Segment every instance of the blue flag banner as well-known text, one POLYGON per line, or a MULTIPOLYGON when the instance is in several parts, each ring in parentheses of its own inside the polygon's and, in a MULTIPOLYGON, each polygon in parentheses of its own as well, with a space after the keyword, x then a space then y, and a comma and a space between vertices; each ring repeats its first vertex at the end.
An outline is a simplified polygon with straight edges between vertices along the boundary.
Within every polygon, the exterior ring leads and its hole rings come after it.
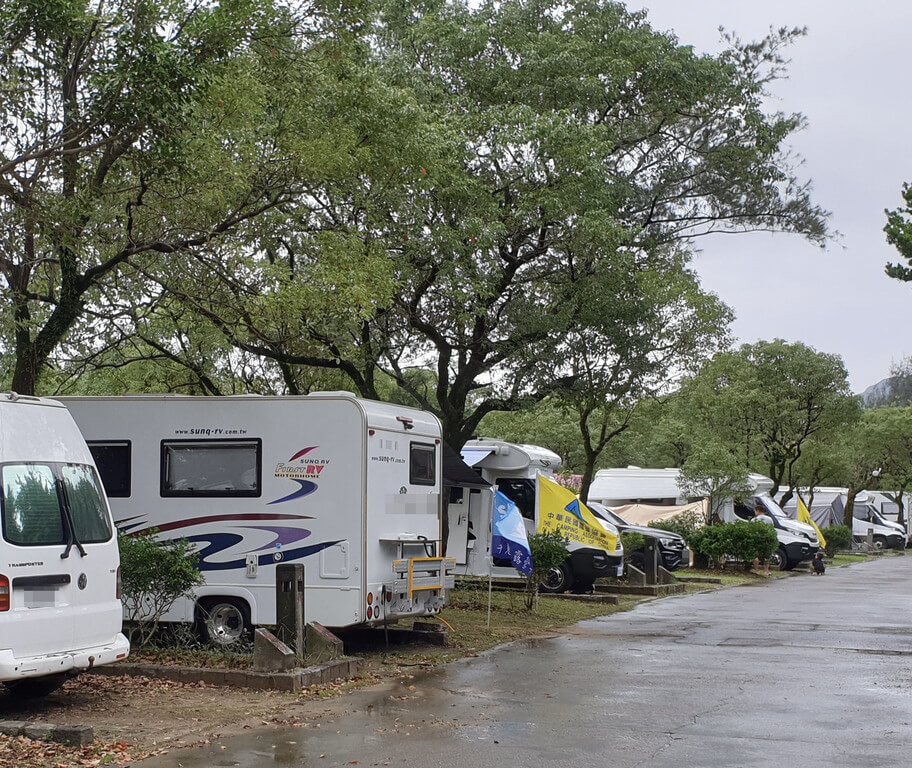
POLYGON ((509 559, 515 568, 526 576, 531 576, 533 572, 531 551, 529 545, 524 521, 516 505, 506 496, 498 490, 495 495, 492 534, 492 556, 500 558, 509 559))

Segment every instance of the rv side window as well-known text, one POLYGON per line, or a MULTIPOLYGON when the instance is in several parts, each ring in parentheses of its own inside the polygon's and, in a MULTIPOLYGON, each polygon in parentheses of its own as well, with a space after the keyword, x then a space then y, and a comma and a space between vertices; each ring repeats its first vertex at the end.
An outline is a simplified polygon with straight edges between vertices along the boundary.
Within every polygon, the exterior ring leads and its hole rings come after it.
POLYGON ((162 441, 161 496, 244 497, 258 497, 261 493, 261 440, 232 440, 210 441, 162 441))
POLYGON ((8 464, 2 468, 3 501, 3 536, 8 542, 18 545, 44 545, 61 544, 65 541, 62 510, 53 469, 46 465, 8 464))
POLYGON ((436 481, 436 446, 428 444, 410 443, 409 483, 417 485, 434 485, 436 481))
POLYGON ((496 488, 516 504, 523 518, 535 520, 535 480, 527 479, 502 478, 496 480, 496 488))
POLYGON ((106 495, 110 498, 128 498, 131 494, 131 446, 129 441, 101 441, 96 442, 87 442, 99 473, 106 495))

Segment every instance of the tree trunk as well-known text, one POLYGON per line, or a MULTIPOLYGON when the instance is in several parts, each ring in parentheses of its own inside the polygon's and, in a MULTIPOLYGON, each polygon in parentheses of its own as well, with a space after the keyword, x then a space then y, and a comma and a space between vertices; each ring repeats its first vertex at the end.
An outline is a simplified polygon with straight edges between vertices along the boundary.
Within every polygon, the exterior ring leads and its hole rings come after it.
POLYGON ((855 499, 858 493, 858 490, 850 486, 847 490, 847 498, 845 507, 843 524, 853 528, 853 516, 855 499))

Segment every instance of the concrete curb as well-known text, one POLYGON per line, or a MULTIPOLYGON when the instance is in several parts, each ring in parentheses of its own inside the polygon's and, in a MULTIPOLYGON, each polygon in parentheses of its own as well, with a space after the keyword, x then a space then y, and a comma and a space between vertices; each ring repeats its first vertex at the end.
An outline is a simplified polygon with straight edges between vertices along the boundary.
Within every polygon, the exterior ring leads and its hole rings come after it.
POLYGON ((85 747, 91 745, 94 740, 94 733, 91 726, 77 726, 46 724, 18 721, 0 720, 0 734, 14 737, 23 736, 34 740, 51 741, 75 747, 85 747))
POLYGON ((118 663, 97 667, 90 673, 111 676, 141 676, 185 683, 203 683, 216 686, 241 687, 262 690, 275 690, 296 692, 313 685, 325 684, 359 674, 364 661, 357 656, 284 672, 258 672, 247 670, 182 667, 150 664, 118 663))

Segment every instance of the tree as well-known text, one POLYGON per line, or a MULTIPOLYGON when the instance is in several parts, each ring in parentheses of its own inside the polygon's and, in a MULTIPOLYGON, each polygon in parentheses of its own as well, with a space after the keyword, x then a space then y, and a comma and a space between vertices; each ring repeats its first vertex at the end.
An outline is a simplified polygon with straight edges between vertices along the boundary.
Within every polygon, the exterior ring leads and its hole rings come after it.
POLYGON ((685 384, 682 392, 696 427, 715 436, 716 441, 740 453, 748 466, 769 476, 773 482, 772 494, 776 495, 781 486, 786 488, 781 504, 788 501, 799 481, 795 469, 807 441, 813 438, 821 439, 856 421, 860 414, 860 402, 850 393, 845 366, 838 356, 819 352, 803 344, 776 341, 743 345, 738 351, 718 355, 685 384))
MULTIPOLYGON (((257 218, 279 209, 307 188, 302 179, 326 176, 338 142, 336 107, 323 102, 322 88, 332 88, 332 68, 314 65, 334 61, 330 35, 325 33, 322 48, 305 45, 303 19, 270 2, 205 4, 187 0, 58 0, 13 0, 0 6, 0 125, 0 272, 7 284, 0 307, 4 329, 4 360, 13 390, 34 393, 52 355, 65 340, 88 349, 111 330, 106 300, 99 291, 119 277, 166 270, 192 251, 219 246, 250 231, 257 218)), ((314 14, 307 20, 308 34, 339 32, 342 25, 331 14, 314 14)), ((121 305, 142 302, 152 290, 142 280, 118 298, 121 305)))
POLYGON ((721 509, 726 499, 739 498, 749 493, 748 476, 749 470, 743 459, 730 447, 706 441, 699 444, 685 461, 681 469, 679 484, 682 491, 688 498, 698 497, 708 499, 707 518, 704 522, 708 525, 721 520, 721 509))
POLYGON ((795 232, 820 242, 826 236, 825 213, 812 203, 784 149, 786 138, 803 123, 799 116, 764 113, 768 85, 782 73, 780 49, 798 34, 785 29, 752 46, 732 39, 729 50, 717 57, 702 56, 648 26, 642 13, 628 13, 621 4, 583 0, 529 4, 514 0, 477 5, 432 0, 418 5, 392 0, 381 5, 372 42, 372 70, 406 119, 385 163, 379 155, 355 178, 313 189, 293 231, 264 232, 259 248, 243 255, 243 282, 220 262, 194 275, 177 275, 172 288, 193 311, 210 319, 238 349, 268 357, 285 366, 315 366, 342 371, 363 396, 375 397, 377 372, 391 377, 421 406, 441 416, 446 442, 459 448, 489 412, 520 409, 576 380, 570 337, 628 360, 615 341, 638 330, 622 278, 640 273, 686 280, 687 246, 694 238, 717 231, 773 230, 795 232), (388 298, 365 296, 355 311, 311 312, 303 289, 316 285, 331 295, 339 278, 321 276, 317 234, 343 234, 377 264, 373 284, 390 290, 388 298), (433 368, 435 387, 415 386, 413 370, 433 368), (593 313, 609 315, 615 305, 620 309, 609 327, 593 325, 593 313))
POLYGON ((899 263, 887 263, 885 270, 890 277, 906 282, 912 281, 912 185, 904 183, 902 193, 904 205, 894 210, 886 210, 887 222, 884 229, 888 243, 896 248, 902 258, 909 266, 899 263))

